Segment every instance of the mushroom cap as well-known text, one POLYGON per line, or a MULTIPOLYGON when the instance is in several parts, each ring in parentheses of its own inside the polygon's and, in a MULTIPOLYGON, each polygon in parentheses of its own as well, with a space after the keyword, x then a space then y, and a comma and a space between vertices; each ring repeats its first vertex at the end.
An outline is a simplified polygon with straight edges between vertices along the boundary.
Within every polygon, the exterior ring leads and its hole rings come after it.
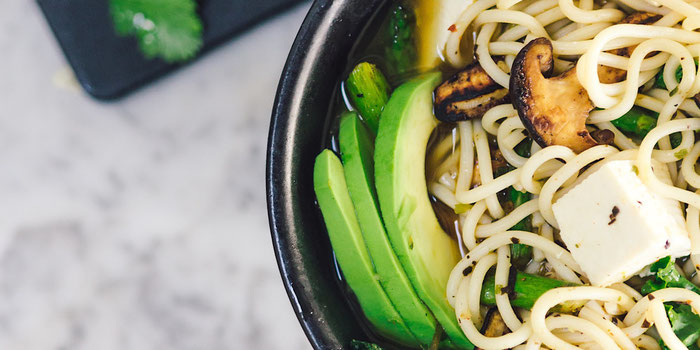
POLYGON ((488 110, 497 105, 507 103, 509 99, 509 94, 507 89, 497 84, 477 62, 471 64, 445 81, 435 89, 435 113, 438 120, 445 122, 453 122, 481 118, 488 110))
POLYGON ((511 100, 519 115, 521 120, 533 139, 542 147, 553 145, 562 145, 570 148, 575 152, 581 152, 598 144, 586 129, 586 120, 593 107, 583 86, 578 82, 574 68, 556 77, 548 78, 552 73, 553 67, 553 53, 551 41, 545 38, 537 38, 528 43, 517 55, 511 68, 510 89, 511 100))
MULTIPOLYGON (((607 84, 619 82, 625 79, 627 71, 603 65, 598 65, 598 71, 599 79, 602 83, 607 84)), ((658 14, 646 12, 634 12, 623 19, 620 23, 625 24, 639 24, 648 25, 657 22, 662 16, 658 14)), ((637 46, 636 44, 632 46, 620 48, 609 51, 611 53, 618 56, 629 57, 637 46)), ((657 53, 650 53, 648 56, 649 58, 657 53)))

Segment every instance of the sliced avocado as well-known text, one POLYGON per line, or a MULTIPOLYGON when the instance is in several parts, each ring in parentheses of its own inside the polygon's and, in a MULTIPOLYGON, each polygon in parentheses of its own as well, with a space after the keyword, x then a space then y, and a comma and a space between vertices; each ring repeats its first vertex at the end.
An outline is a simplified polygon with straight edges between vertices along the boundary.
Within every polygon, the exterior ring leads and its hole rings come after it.
POLYGON ((356 113, 349 112, 342 117, 339 130, 339 142, 343 164, 345 171, 345 178, 367 249, 379 277, 379 281, 406 324, 422 345, 429 346, 432 342, 436 327, 436 321, 428 309, 418 297, 403 269, 391 246, 380 215, 374 184, 374 168, 373 164, 374 146, 374 141, 368 130, 362 123, 356 113))
POLYGON ((415 346, 417 342, 378 281, 373 265, 366 248, 345 181, 343 167, 337 156, 331 150, 324 150, 316 159, 314 169, 314 187, 316 195, 327 229, 336 258, 348 285, 355 295, 366 318, 381 335, 407 345, 415 346))
POLYGON ((441 73, 431 73, 413 79, 400 86, 394 91, 381 116, 375 147, 375 178, 381 212, 391 244, 418 295, 429 308, 454 344, 459 347, 469 349, 473 348, 458 325, 454 310, 446 299, 446 285, 450 272, 460 259, 457 243, 440 226, 431 205, 428 195, 425 171, 425 159, 428 140, 437 123, 433 113, 432 91, 441 81, 441 73))

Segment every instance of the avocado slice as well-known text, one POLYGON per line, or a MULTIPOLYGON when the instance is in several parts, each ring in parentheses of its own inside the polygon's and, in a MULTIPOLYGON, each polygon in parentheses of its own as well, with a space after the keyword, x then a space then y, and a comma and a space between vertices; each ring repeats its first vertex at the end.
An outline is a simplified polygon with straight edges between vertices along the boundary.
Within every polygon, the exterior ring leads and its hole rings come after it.
POLYGON ((433 113, 432 91, 441 82, 440 72, 422 75, 403 84, 394 91, 381 116, 375 147, 375 177, 381 212, 390 241, 395 252, 421 300, 427 305, 454 344, 459 347, 469 349, 474 347, 464 335, 457 321, 454 310, 446 299, 446 285, 450 272, 460 259, 457 243, 440 226, 430 203, 427 188, 425 170, 425 159, 428 140, 437 123, 433 113))
POLYGON ((436 327, 436 321, 428 309, 418 297, 391 246, 380 215, 374 183, 374 168, 373 164, 374 148, 374 138, 360 120, 356 113, 348 112, 341 119, 339 130, 339 142, 343 164, 345 171, 345 178, 366 246, 379 278, 380 283, 408 327, 422 345, 429 346, 432 342, 436 327))
POLYGON ((415 346, 417 342, 378 281, 373 265, 366 248, 345 181, 343 167, 337 156, 331 150, 324 150, 317 156, 314 167, 314 187, 316 195, 327 229, 336 258, 348 285, 355 295, 366 318, 375 328, 379 334, 407 345, 415 346))

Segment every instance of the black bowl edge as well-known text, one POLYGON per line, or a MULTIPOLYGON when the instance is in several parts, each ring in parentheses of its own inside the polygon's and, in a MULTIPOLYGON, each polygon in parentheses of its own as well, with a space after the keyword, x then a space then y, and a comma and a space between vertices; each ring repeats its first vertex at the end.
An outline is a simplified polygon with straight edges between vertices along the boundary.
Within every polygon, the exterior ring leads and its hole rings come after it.
POLYGON ((314 203, 312 176, 314 158, 320 150, 327 121, 328 109, 338 78, 343 72, 348 55, 365 25, 385 0, 316 0, 310 9, 296 38, 283 71, 274 104, 268 143, 266 181, 269 219, 275 253, 284 284, 295 312, 310 342, 315 349, 343 349, 351 339, 367 337, 354 317, 335 280, 333 267, 322 251, 326 250, 327 239, 314 239, 326 234, 314 203))

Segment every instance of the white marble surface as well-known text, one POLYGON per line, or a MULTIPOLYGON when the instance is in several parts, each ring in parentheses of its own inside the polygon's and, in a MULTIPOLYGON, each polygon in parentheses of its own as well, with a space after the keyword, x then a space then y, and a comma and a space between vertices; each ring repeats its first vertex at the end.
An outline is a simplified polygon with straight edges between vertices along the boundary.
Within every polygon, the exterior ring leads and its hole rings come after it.
POLYGON ((264 168, 266 139, 272 101, 283 62, 308 5, 300 6, 228 43, 200 61, 119 102, 105 104, 94 101, 66 81, 67 65, 33 0, 1 0, 0 5, 0 350, 255 349, 309 349, 284 292, 272 252, 265 209, 264 168))

